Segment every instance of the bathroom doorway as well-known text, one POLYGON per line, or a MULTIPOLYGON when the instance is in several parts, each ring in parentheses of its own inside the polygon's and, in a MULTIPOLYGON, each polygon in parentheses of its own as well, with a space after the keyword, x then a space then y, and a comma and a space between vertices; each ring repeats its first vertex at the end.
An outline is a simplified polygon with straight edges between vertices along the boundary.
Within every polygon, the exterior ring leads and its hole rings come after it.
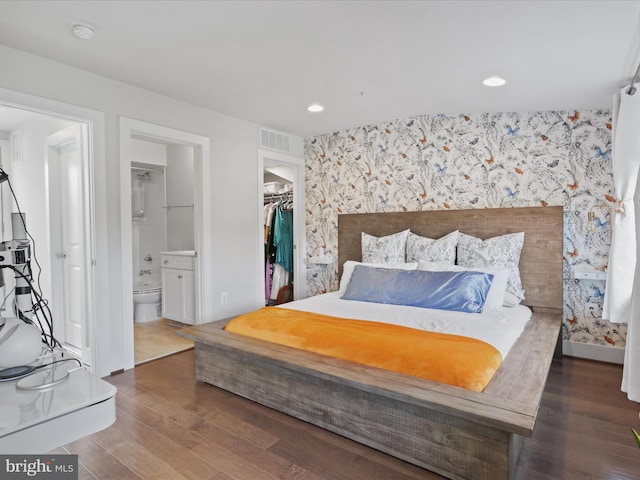
MULTIPOLYGON (((145 155, 143 151, 162 150, 180 152, 191 151, 192 202, 174 202, 170 204, 167 197, 161 206, 147 201, 144 208, 148 211, 152 207, 161 208, 163 221, 171 223, 174 212, 191 212, 191 226, 182 230, 191 230, 193 246, 193 265, 195 281, 195 324, 213 320, 211 302, 206 302, 203 294, 212 282, 210 270, 203 268, 210 255, 210 234, 211 203, 208 192, 204 187, 204 183, 209 177, 209 138, 169 128, 121 117, 120 123, 121 213, 122 245, 122 289, 124 348, 126 355, 125 368, 131 368, 136 364, 144 362, 139 352, 136 360, 136 348, 141 342, 137 330, 151 330, 154 322, 134 325, 134 278, 145 281, 155 273, 160 273, 160 256, 142 249, 135 258, 132 246, 140 232, 134 226, 134 186, 139 174, 144 175, 148 170, 151 180, 162 172, 166 183, 168 176, 184 174, 186 167, 182 166, 170 173, 172 164, 158 162, 145 155), (132 166, 144 170, 138 170, 132 178, 132 166)), ((171 251, 184 246, 184 236, 180 239, 164 235, 165 251, 171 251)), ((155 347, 164 341, 158 336, 148 342, 155 347)), ((174 329, 168 335, 173 340, 178 338, 174 329)), ((178 223, 188 216, 178 215, 182 220, 173 218, 178 223)), ((182 228, 174 225, 173 230, 182 228)), ((152 183, 146 183, 149 189, 152 183)), ((153 353, 156 357, 162 353, 153 353)))
POLYGON ((132 159, 131 167, 132 271, 134 314, 134 361, 137 365, 193 347, 193 341, 177 336, 175 331, 186 326, 186 320, 167 308, 164 299, 169 291, 169 295, 178 295, 173 291, 180 290, 183 272, 170 277, 163 263, 168 261, 168 252, 195 252, 194 197, 194 154, 193 147, 146 137, 133 136, 131 140, 132 159), (177 280, 167 283, 166 278, 177 280))

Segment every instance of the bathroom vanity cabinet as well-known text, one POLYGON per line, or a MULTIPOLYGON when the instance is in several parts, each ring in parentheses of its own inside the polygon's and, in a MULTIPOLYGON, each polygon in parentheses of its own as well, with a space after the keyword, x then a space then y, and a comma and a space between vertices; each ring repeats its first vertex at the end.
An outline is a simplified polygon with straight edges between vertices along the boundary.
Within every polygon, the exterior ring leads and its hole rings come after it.
POLYGON ((161 252, 162 301, 162 313, 163 317, 187 324, 195 325, 195 274, 194 269, 195 253, 191 251, 181 251, 179 252, 161 252))

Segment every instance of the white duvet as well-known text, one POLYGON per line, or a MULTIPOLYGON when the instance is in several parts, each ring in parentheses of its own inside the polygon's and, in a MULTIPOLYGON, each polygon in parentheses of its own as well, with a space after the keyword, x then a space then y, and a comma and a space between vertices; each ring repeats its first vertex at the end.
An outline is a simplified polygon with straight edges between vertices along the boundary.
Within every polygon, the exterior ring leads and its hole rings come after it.
POLYGON ((465 336, 481 340, 493 346, 505 357, 522 332, 532 313, 530 309, 523 305, 485 313, 468 313, 375 303, 341 299, 341 292, 333 292, 279 305, 279 307, 309 312, 314 312, 344 318, 375 321, 399 325, 429 331, 465 336))

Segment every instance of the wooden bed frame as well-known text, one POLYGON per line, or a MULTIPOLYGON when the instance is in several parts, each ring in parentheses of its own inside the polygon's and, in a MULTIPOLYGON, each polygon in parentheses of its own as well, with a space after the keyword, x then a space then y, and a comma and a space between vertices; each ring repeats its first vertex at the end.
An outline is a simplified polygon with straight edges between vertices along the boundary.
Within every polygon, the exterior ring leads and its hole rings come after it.
POLYGON ((520 270, 526 297, 524 303, 533 309, 533 317, 484 392, 475 392, 228 333, 223 330, 226 320, 182 329, 180 334, 195 341, 196 378, 377 449, 452 479, 491 480, 512 479, 523 439, 532 434, 548 371, 558 344, 562 307, 563 216, 562 207, 525 208, 339 215, 339 265, 348 260, 360 260, 360 235, 362 231, 377 236, 387 235, 410 227, 415 234, 438 238, 456 229, 484 239, 498 235, 525 231, 525 240, 520 262, 520 270))

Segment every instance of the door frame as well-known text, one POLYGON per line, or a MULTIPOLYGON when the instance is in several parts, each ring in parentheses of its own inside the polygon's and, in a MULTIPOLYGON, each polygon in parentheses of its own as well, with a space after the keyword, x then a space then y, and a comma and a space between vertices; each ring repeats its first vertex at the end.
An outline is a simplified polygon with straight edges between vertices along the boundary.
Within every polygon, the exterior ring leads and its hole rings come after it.
MULTIPOLYGON (((263 181, 265 164, 273 162, 285 165, 294 169, 293 202, 293 214, 294 232, 293 236, 294 246, 293 262, 294 274, 294 300, 306 298, 307 291, 306 286, 306 241, 305 206, 304 202, 305 196, 305 164, 304 159, 275 151, 258 148, 258 197, 260 201, 258 205, 258 218, 256 239, 258 239, 258 265, 257 272, 264 272, 264 245, 263 241, 264 235, 263 227, 264 223, 264 210, 262 202, 264 195, 264 188, 263 181)), ((264 306, 265 300, 265 275, 259 274, 257 298, 257 307, 264 306)))
POLYGON ((90 371, 100 377, 108 375, 111 371, 111 356, 110 303, 107 295, 96 296, 97 291, 109 291, 108 279, 109 267, 107 249, 107 227, 105 137, 105 115, 101 112, 7 89, 0 87, 0 105, 50 116, 60 118, 85 125, 87 136, 86 140, 87 156, 86 174, 84 178, 86 190, 85 221, 87 237, 85 247, 92 268, 88 268, 87 289, 91 293, 92 303, 88 305, 88 314, 87 325, 91 348, 90 358, 82 358, 83 362, 90 371))
POLYGON ((132 254, 131 185, 130 169, 133 159, 130 141, 132 137, 185 145, 193 147, 194 153, 194 245, 197 254, 195 261, 196 293, 196 324, 206 323, 214 320, 214 303, 206 301, 206 293, 212 290, 214 269, 205 267, 212 264, 213 253, 212 249, 211 214, 211 197, 210 190, 207 186, 210 179, 210 138, 195 134, 120 116, 119 121, 120 159, 120 207, 121 229, 121 281, 122 315, 120 316, 123 335, 124 368, 129 369, 135 367, 134 354, 133 290, 132 267, 133 263, 132 254))
MULTIPOLYGON (((83 248, 82 255, 82 278, 89 278, 92 260, 91 253, 85 249, 89 232, 86 224, 85 205, 91 204, 86 187, 89 180, 85 180, 88 151, 86 143, 87 133, 86 124, 78 123, 48 136, 45 141, 45 190, 48 245, 53 246, 54 237, 61 233, 56 225, 58 220, 52 217, 52 208, 60 208, 57 213, 61 213, 63 195, 59 192, 61 170, 58 161, 60 156, 58 150, 74 142, 78 147, 82 169, 81 174, 83 188, 81 192, 82 228, 83 248), (52 189, 52 185, 56 185, 56 189, 52 189)), ((50 247, 50 277, 52 281, 51 289, 54 318, 55 323, 56 313, 64 315, 66 309, 60 308, 68 297, 63 287, 61 294, 65 298, 56 297, 55 277, 59 280, 65 269, 59 260, 54 258, 54 249, 50 247)), ((82 327, 80 353, 82 358, 91 358, 91 353, 93 341, 90 334, 91 330, 83 323, 82 327)), ((85 318, 89 317, 88 305, 93 304, 93 292, 85 281, 83 294, 84 302, 82 314, 85 318)), ((66 332, 66 323, 58 321, 57 325, 58 329, 62 328, 66 332)), ((70 347, 71 352, 76 350, 70 347)))

